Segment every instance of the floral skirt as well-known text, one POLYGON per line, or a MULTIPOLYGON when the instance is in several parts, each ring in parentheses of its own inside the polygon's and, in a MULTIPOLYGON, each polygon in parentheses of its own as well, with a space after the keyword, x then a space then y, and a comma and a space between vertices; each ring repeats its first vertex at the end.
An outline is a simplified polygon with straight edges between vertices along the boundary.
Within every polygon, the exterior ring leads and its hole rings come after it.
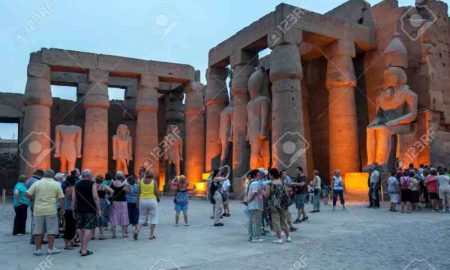
POLYGON ((110 206, 110 222, 111 226, 125 226, 129 225, 128 209, 127 202, 123 201, 124 202, 118 201, 113 201, 111 205, 110 206))

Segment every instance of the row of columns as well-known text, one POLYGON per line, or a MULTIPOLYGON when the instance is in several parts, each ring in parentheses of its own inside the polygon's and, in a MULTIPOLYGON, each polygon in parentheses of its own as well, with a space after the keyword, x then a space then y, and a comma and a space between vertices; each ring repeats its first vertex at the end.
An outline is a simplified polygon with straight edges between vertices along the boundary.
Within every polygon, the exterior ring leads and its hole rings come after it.
MULTIPOLYGON (((51 71, 49 65, 38 63, 30 63, 27 70, 28 76, 25 92, 25 110, 24 115, 23 138, 20 145, 21 167, 23 173, 30 175, 37 169, 46 169, 51 167, 51 155, 54 147, 51 137, 51 109, 52 105, 51 84, 51 71)), ((88 89, 83 101, 83 106, 86 111, 85 116, 82 168, 90 168, 94 174, 103 175, 108 171, 108 110, 110 105, 108 95, 109 72, 98 69, 90 69, 88 75, 88 89)), ((159 172, 159 154, 157 113, 158 109, 158 96, 157 89, 159 82, 158 77, 142 73, 139 84, 136 107, 137 116, 136 135, 136 143, 135 166, 135 172, 143 165, 151 166, 157 176, 159 172)))
MULTIPOLYGON (((295 175, 295 170, 297 166, 307 167, 306 149, 311 145, 305 138, 301 80, 303 75, 299 47, 302 41, 302 33, 296 35, 284 36, 274 44, 269 40, 269 45, 272 50, 270 58, 270 78, 272 85, 272 166, 281 169, 285 169, 291 175, 295 175)), ((356 79, 352 59, 356 56, 355 47, 353 41, 339 40, 325 49, 325 55, 328 59, 326 87, 329 92, 329 128, 330 170, 339 169, 343 172, 357 172, 360 167, 355 96, 356 79)), ((247 82, 258 63, 256 52, 237 51, 230 58, 230 63, 234 70, 231 89, 233 112, 232 128, 233 132, 233 161, 232 168, 235 181, 233 185, 234 191, 240 194, 244 188, 242 178, 249 169, 249 151, 245 140, 247 117, 247 111, 246 106, 249 100, 247 82)), ((209 72, 206 95, 206 171, 219 167, 212 165, 212 160, 220 156, 220 149, 218 128, 219 124, 220 113, 226 105, 227 101, 225 80, 226 76, 225 68, 212 67, 209 72)))

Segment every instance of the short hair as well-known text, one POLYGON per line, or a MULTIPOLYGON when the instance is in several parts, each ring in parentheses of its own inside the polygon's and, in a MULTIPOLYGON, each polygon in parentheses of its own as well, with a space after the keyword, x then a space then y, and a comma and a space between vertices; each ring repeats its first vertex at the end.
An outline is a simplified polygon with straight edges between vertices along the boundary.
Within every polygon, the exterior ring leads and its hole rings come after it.
POLYGON ((412 177, 416 176, 415 175, 415 172, 412 170, 409 171, 409 176, 412 177))
POLYGON ((153 178, 155 177, 153 172, 149 167, 145 172, 145 177, 148 178, 153 178))
POLYGON ((45 172, 41 169, 37 169, 34 173, 33 175, 39 177, 43 177, 44 173, 45 172))
POLYGON ((295 168, 301 172, 303 172, 303 168, 299 166, 295 168))
POLYGON ((211 173, 211 178, 214 179, 219 173, 219 169, 214 169, 211 173))
POLYGON ((127 182, 130 184, 135 184, 136 181, 134 180, 136 180, 134 176, 135 175, 129 175, 127 178, 127 182))
POLYGON ((112 180, 113 178, 113 174, 111 172, 107 172, 105 175, 105 180, 112 180))
POLYGON ((123 172, 121 171, 117 171, 116 175, 115 179, 116 177, 116 180, 124 180, 125 178, 125 176, 123 172))
POLYGON ((280 178, 280 173, 277 168, 270 168, 268 172, 269 172, 269 175, 276 179, 280 178))
POLYGON ((81 175, 82 179, 87 180, 91 180, 92 175, 92 171, 89 169, 84 169, 81 173, 81 175))
POLYGON ((70 186, 71 186, 75 185, 76 181, 76 176, 72 175, 68 175, 70 176, 67 176, 66 181, 69 185, 70 186))
POLYGON ((248 178, 252 179, 256 178, 257 174, 259 171, 256 169, 254 169, 250 171, 247 175, 248 178))
POLYGON ((65 176, 61 173, 56 173, 54 177, 56 181, 57 179, 58 181, 63 179, 64 177, 65 176))
POLYGON ((55 176, 55 172, 51 169, 48 169, 44 171, 43 177, 52 178, 55 176))
POLYGON ((27 176, 25 175, 20 175, 18 179, 18 182, 22 182, 23 183, 27 181, 27 176))
POLYGON ((186 180, 186 177, 184 175, 180 175, 178 178, 180 180, 184 180, 182 181, 186 180))
POLYGON ((437 169, 435 168, 431 168, 430 170, 430 174, 433 175, 437 175, 437 169))
POLYGON ((97 175, 95 179, 97 181, 95 182, 99 184, 102 183, 104 179, 101 175, 97 175))
POLYGON ((314 170, 313 173, 315 175, 319 175, 319 171, 318 170, 314 170))

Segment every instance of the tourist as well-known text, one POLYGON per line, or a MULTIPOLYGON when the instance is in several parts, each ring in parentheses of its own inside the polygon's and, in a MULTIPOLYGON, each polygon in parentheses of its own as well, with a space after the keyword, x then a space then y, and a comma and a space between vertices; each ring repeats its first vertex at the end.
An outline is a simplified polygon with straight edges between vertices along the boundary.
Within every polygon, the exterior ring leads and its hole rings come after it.
POLYGON ((410 178, 409 187, 410 193, 409 191, 411 209, 412 211, 416 211, 417 209, 417 204, 419 203, 420 191, 420 182, 416 177, 416 173, 414 170, 410 170, 409 173, 410 178))
MULTIPOLYGON (((102 176, 98 175, 95 180, 96 182, 97 196, 98 194, 101 211, 98 222, 99 232, 99 240, 105 240, 106 238, 104 234, 105 229, 109 226, 109 214, 110 208, 109 210, 110 203, 107 197, 113 197, 115 191, 109 187, 110 182, 105 182, 104 178, 102 176), (108 183, 108 185, 104 184, 108 183)), ((92 237, 95 238, 95 229, 94 229, 92 237)), ((105 175, 108 176, 109 172, 105 175)))
MULTIPOLYGON (((37 169, 33 174, 33 175, 26 183, 27 190, 31 188, 30 187, 38 181, 43 177, 44 171, 40 169, 37 169)), ((31 213, 31 233, 30 244, 34 245, 34 236, 33 234, 35 222, 34 217, 34 203, 33 199, 31 199, 29 204, 31 213)))
MULTIPOLYGON (((286 171, 287 170, 282 170, 281 172, 280 170, 281 179, 283 183, 286 188, 286 190, 289 200, 288 199, 289 204, 289 208, 294 202, 293 195, 293 191, 292 180, 288 175, 286 171)), ((297 230, 297 228, 295 228, 292 222, 292 216, 290 212, 291 211, 287 211, 288 216, 287 217, 287 221, 289 226, 290 232, 293 232, 297 230)))
POLYGON ((426 177, 425 183, 428 193, 431 203, 431 207, 433 212, 438 212, 439 210, 438 202, 439 198, 438 193, 438 187, 437 176, 438 172, 435 168, 431 168, 430 170, 430 174, 426 177))
POLYGON ((66 183, 64 191, 63 189, 64 197, 64 203, 65 207, 64 220, 65 224, 64 237, 65 247, 63 249, 70 250, 74 247, 79 246, 75 243, 76 229, 76 221, 74 217, 73 206, 73 195, 75 187, 76 181, 76 177, 72 175, 68 175, 65 181, 66 183))
POLYGON ((319 175, 319 171, 317 170, 315 170, 313 171, 314 177, 310 184, 313 190, 313 210, 310 212, 313 213, 320 212, 320 203, 321 183, 321 179, 319 175))
POLYGON ((344 190, 343 180, 340 174, 340 170, 336 170, 333 177, 332 176, 333 196, 333 211, 334 211, 336 207, 337 200, 338 196, 340 200, 340 204, 342 205, 344 211, 345 209, 344 190))
MULTIPOLYGON (((270 220, 270 213, 268 204, 268 200, 264 195, 263 198, 263 210, 261 224, 261 235, 265 235, 270 231, 265 229, 266 226, 271 225, 270 220)), ((261 190, 263 190, 267 185, 271 183, 271 181, 267 178, 268 172, 266 169, 262 168, 258 168, 256 178, 261 190)))
POLYGON ((25 183, 27 179, 25 175, 20 175, 16 184, 13 190, 13 204, 15 213, 13 229, 13 235, 17 235, 20 236, 26 233, 27 212, 30 201, 28 197, 26 196, 27 188, 25 183))
POLYGON ((96 186, 93 181, 93 177, 90 169, 86 169, 82 171, 81 176, 82 180, 76 183, 72 198, 73 200, 72 205, 75 216, 77 229, 80 229, 81 244, 81 248, 79 252, 82 257, 88 256, 93 254, 93 252, 87 249, 88 243, 92 237, 92 232, 97 225, 101 210, 98 196, 96 186))
POLYGON ((178 226, 180 214, 180 212, 183 212, 183 216, 185 224, 185 226, 189 226, 188 219, 188 209, 189 197, 188 190, 189 184, 186 180, 185 176, 183 175, 178 176, 180 177, 175 177, 171 182, 171 187, 176 191, 174 200, 175 216, 175 226, 178 226))
POLYGON ((111 182, 113 181, 114 175, 112 172, 107 172, 105 175, 105 177, 102 183, 104 184, 102 185, 109 186, 110 186, 111 182))
POLYGON ((156 238, 155 234, 155 228, 158 223, 158 212, 159 192, 158 185, 153 172, 150 168, 146 170, 144 179, 140 181, 139 186, 138 184, 139 190, 138 194, 139 204, 139 222, 133 234, 133 239, 137 241, 140 230, 144 224, 148 219, 150 226, 150 232, 149 239, 152 240, 156 238))
POLYGON ((388 192, 390 197, 390 207, 389 211, 396 212, 397 212, 396 207, 400 200, 400 183, 397 177, 396 176, 397 172, 394 170, 392 171, 391 172, 391 176, 388 178, 387 183, 388 192))
POLYGON ((407 213, 411 213, 410 199, 410 190, 409 188, 410 184, 410 180, 409 171, 405 170, 400 178, 401 199, 401 213, 405 213, 405 205, 406 207, 406 211, 407 213))
POLYGON ((221 187, 223 182, 228 179, 228 172, 224 176, 223 174, 219 174, 219 170, 215 169, 217 170, 214 170, 212 176, 212 180, 210 190, 210 194, 212 194, 211 203, 215 205, 214 210, 214 226, 224 226, 224 224, 220 222, 222 214, 223 208, 222 190, 221 187))
POLYGON ((442 203, 441 208, 442 208, 442 212, 446 212, 444 211, 450 212, 449 204, 450 194, 450 177, 446 175, 444 169, 441 168, 439 171, 439 176, 438 174, 437 179, 439 190, 439 199, 440 199, 442 203))
POLYGON ((253 170, 248 174, 249 181, 246 186, 246 192, 243 203, 246 205, 246 210, 248 211, 249 219, 248 231, 249 239, 252 243, 257 243, 265 241, 261 237, 261 227, 263 208, 263 196, 261 187, 256 178, 259 170, 253 170))
POLYGON ((369 169, 369 201, 370 203, 369 208, 379 208, 380 206, 379 194, 380 184, 381 186, 380 174, 375 165, 369 169))
MULTIPOLYGON (((327 179, 323 179, 322 181, 322 185, 321 192, 323 197, 323 201, 324 205, 328 205, 329 201, 330 194, 331 188, 330 184, 329 186, 329 181, 327 179)), ((345 210, 345 207, 344 208, 345 210)))
POLYGON ((270 212, 272 228, 275 233, 276 239, 272 242, 279 244, 283 243, 281 236, 281 231, 284 231, 286 237, 288 242, 291 242, 287 220, 287 213, 288 209, 287 198, 287 194, 286 189, 280 177, 279 171, 275 167, 268 170, 271 181, 264 189, 264 196, 268 199, 268 203, 270 212))
POLYGON ((128 235, 128 229, 129 221, 128 212, 128 208, 126 200, 126 194, 131 192, 130 186, 128 184, 124 183, 125 179, 124 172, 118 171, 114 180, 112 180, 110 184, 110 188, 114 191, 114 195, 111 199, 110 212, 110 221, 112 233, 112 238, 115 239, 116 237, 116 226, 121 226, 122 230, 122 237, 127 239, 128 235))
POLYGON ((308 216, 306 215, 305 206, 306 196, 308 191, 307 189, 308 185, 306 177, 303 172, 303 168, 301 167, 297 167, 296 169, 297 173, 297 177, 295 179, 291 184, 294 188, 295 196, 295 203, 297 211, 297 218, 294 222, 294 224, 297 224, 308 219, 308 216))
MULTIPOLYGON (((64 216, 61 216, 60 213, 60 206, 61 208, 59 201, 57 201, 57 212, 59 232, 56 236, 56 238, 59 238, 60 236, 60 232, 63 230, 64 226, 64 216)), ((62 189, 64 194, 64 188, 62 187, 62 183, 65 182, 64 174, 62 173, 55 173, 54 180, 60 184, 62 189)))
MULTIPOLYGON (((227 178, 222 182, 221 189, 223 200, 222 205, 223 203, 223 212, 222 216, 225 217, 229 217, 231 216, 230 212, 229 203, 229 192, 231 185, 231 183, 229 179, 227 178)), ((221 169, 221 177, 225 177, 230 174, 228 172, 229 168, 230 167, 226 166, 221 169)))
POLYGON ((64 195, 61 188, 61 185, 53 179, 54 175, 54 171, 48 168, 44 173, 43 178, 38 181, 29 188, 27 192, 27 196, 34 199, 34 209, 33 213, 35 222, 33 233, 35 240, 35 248, 34 255, 39 256, 42 254, 41 248, 42 242, 42 237, 45 228, 48 237, 48 254, 55 254, 60 253, 60 250, 54 247, 54 241, 55 237, 59 232, 56 203, 59 199, 61 207, 61 215, 64 215, 64 195))
POLYGON ((130 224, 136 228, 138 223, 139 218, 138 197, 138 192, 139 192, 135 177, 131 175, 127 177, 127 182, 130 188, 131 192, 126 194, 127 209, 128 209, 129 224, 130 224))

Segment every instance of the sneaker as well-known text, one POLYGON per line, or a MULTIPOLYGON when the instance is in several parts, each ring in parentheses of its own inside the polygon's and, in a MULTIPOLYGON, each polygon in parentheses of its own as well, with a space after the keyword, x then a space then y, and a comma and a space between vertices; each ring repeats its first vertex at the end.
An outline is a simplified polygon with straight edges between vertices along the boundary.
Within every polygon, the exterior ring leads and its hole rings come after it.
POLYGON ((42 253, 41 249, 36 249, 33 253, 33 255, 37 256, 41 256, 42 254, 42 253))
POLYGON ((298 229, 294 227, 290 227, 290 232, 293 232, 298 230, 298 229))
POLYGON ((222 223, 215 223, 214 226, 224 226, 224 224, 222 223))
POLYGON ((309 217, 308 216, 304 216, 302 220, 300 221, 305 221, 309 219, 309 217))
POLYGON ((264 242, 264 239, 258 238, 260 239, 252 239, 251 242, 254 243, 259 243, 264 242))
POLYGON ((190 226, 190 224, 189 223, 185 223, 185 226, 190 226))
POLYGON ((272 241, 273 243, 278 244, 282 244, 283 242, 283 240, 281 239, 276 239, 272 241))
POLYGON ((297 224, 298 224, 302 222, 302 220, 298 219, 297 219, 292 223, 297 224))
POLYGON ((292 241, 291 237, 287 237, 287 242, 292 242, 292 241))
POLYGON ((47 254, 51 255, 53 254, 57 254, 61 253, 61 250, 58 249, 54 247, 53 249, 48 249, 48 250, 47 254))

